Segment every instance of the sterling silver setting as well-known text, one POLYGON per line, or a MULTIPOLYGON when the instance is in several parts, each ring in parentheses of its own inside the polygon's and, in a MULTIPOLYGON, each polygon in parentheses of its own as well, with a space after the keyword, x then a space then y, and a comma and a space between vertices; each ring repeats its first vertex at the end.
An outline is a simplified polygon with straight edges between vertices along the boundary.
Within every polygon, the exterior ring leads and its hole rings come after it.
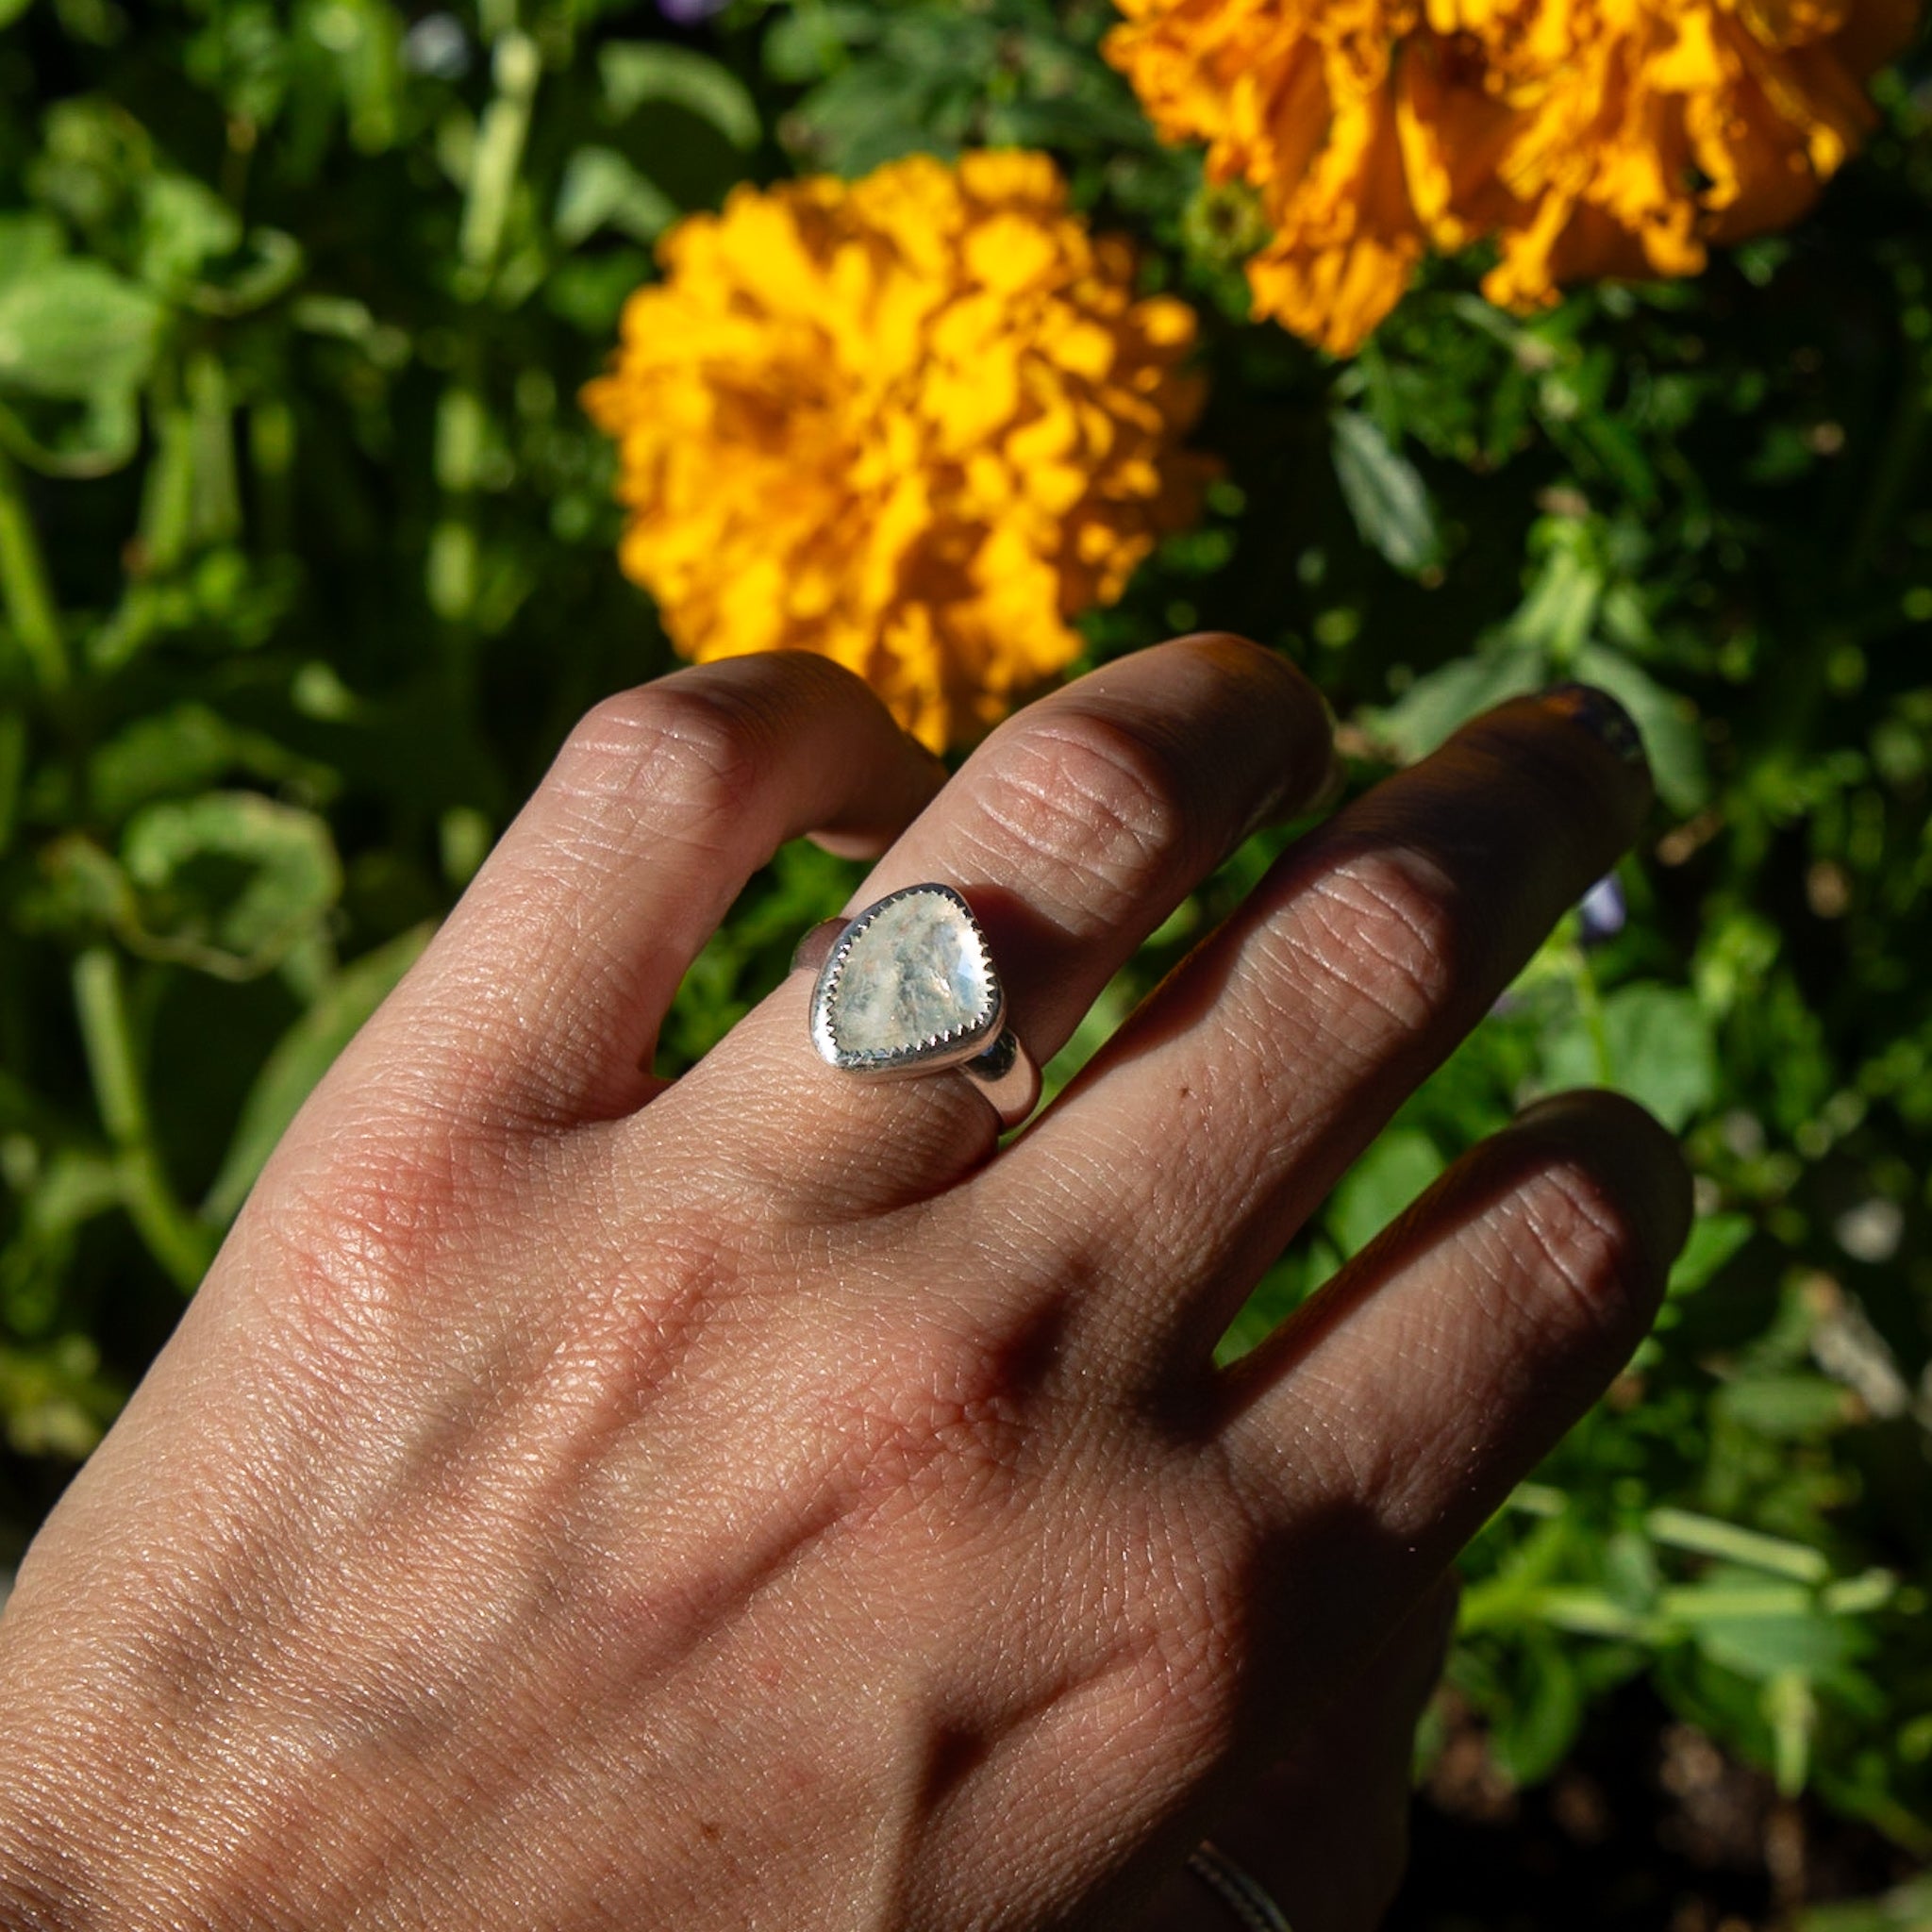
POLYGON ((1216 1895, 1245 1932, 1291 1932, 1282 1909, 1253 1874, 1211 1841, 1204 1840, 1188 1857, 1186 1868, 1216 1895))
POLYGON ((802 939, 792 964, 816 971, 809 1007, 810 1041, 823 1060, 845 1074, 866 1079, 890 1079, 956 1069, 967 1074, 990 1099, 1004 1127, 1015 1126, 1031 1113, 1040 1094, 1039 1072, 1008 1022, 1006 992, 988 942, 965 897, 951 886, 931 881, 902 889, 866 908, 849 921, 827 921, 802 939))

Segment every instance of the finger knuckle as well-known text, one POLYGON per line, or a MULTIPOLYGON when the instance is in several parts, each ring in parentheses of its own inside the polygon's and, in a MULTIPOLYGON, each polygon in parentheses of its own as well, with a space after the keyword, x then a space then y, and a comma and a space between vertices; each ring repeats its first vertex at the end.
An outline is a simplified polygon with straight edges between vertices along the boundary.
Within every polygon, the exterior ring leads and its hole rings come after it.
POLYGON ((1634 1254, 1625 1220, 1597 1176, 1580 1163, 1566 1161, 1539 1175, 1522 1196, 1514 1228, 1519 1292, 1536 1304, 1532 1312, 1546 1324, 1553 1291, 1587 1329, 1624 1334, 1635 1319, 1622 1290, 1629 1275, 1634 1254))
POLYGON ((595 809, 617 798, 651 810, 689 830, 730 822, 744 810, 767 768, 774 749, 770 722, 751 696, 722 678, 701 684, 671 678, 605 699, 580 720, 558 761, 555 783, 565 797, 586 800, 595 809))
POLYGON ((986 800, 984 839, 1004 865, 1024 864, 1037 892, 1054 897, 1082 926, 1116 924, 1194 845, 1200 835, 1184 801, 1174 758, 1149 735, 1098 712, 1076 712, 1038 725, 1016 738, 1000 771, 998 787, 986 800))
POLYGON ((1338 1023, 1345 1025, 1350 1013, 1365 1016, 1370 1030, 1417 1030, 1457 1005, 1466 981, 1458 924, 1444 878, 1432 863, 1417 855, 1387 851, 1357 855, 1317 874, 1305 900, 1306 919, 1297 923, 1302 957, 1315 974, 1340 984, 1347 997, 1334 1004, 1338 1023))

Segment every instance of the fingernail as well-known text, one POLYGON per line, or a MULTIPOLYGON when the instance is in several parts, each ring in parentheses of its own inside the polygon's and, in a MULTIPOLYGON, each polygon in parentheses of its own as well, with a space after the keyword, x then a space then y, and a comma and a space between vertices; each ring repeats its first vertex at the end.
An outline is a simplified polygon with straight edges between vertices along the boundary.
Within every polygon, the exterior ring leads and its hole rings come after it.
POLYGON ((1333 746, 1329 746, 1329 768, 1320 790, 1302 808, 1306 811, 1325 811, 1340 800, 1342 793, 1349 790, 1349 763, 1333 746))
POLYGON ((1324 707, 1328 711, 1329 729, 1328 745, 1328 767, 1322 784, 1304 808, 1309 814, 1325 812, 1340 801, 1346 787, 1348 774, 1346 763, 1335 742, 1337 724, 1332 708, 1326 707, 1324 699, 1324 707))
POLYGON ((1633 718, 1621 703, 1602 689, 1579 682, 1568 682, 1546 689, 1537 700, 1543 708, 1589 731, 1631 769, 1648 774, 1649 766, 1641 733, 1633 718))
POLYGON ((1326 811, 1337 802, 1345 788, 1347 774, 1343 761, 1331 746, 1328 764, 1319 787, 1308 794, 1292 779, 1274 786, 1248 817, 1234 843, 1240 844, 1263 827, 1294 822, 1326 811))
POLYGON ((1289 770, 1254 809, 1236 841, 1237 845, 1266 825, 1284 824, 1326 812, 1340 800, 1346 787, 1348 774, 1346 764, 1335 743, 1339 720, 1324 694, 1317 692, 1327 724, 1324 739, 1327 760, 1322 779, 1312 791, 1304 791, 1298 774, 1289 770))
POLYGON ((1519 1127, 1546 1119, 1560 1118, 1572 1112, 1580 1102, 1586 1104, 1594 1096, 1596 1090, 1572 1088, 1543 1095, 1521 1107, 1514 1115, 1511 1125, 1519 1127))

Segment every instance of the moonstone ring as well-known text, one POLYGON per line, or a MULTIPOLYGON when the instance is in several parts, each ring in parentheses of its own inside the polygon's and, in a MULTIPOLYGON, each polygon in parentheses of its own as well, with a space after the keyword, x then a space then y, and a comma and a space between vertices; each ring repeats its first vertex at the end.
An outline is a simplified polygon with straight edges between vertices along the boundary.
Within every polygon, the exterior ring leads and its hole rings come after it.
POLYGON ((857 1076, 886 1079, 957 1068, 974 1081, 991 1103, 1004 1128, 1017 1125, 1032 1112, 1041 1091, 1038 1069, 1006 1021, 1006 995, 984 934, 964 897, 950 886, 929 882, 896 891, 846 921, 829 921, 807 934, 794 954, 793 966, 817 970, 808 1016, 812 1044, 827 1064, 857 1076))

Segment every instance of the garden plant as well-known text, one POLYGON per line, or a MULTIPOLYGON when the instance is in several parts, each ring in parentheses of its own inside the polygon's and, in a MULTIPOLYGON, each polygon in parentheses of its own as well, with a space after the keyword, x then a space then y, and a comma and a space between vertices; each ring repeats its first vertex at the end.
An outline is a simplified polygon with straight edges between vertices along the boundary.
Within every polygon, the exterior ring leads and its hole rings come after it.
MULTIPOLYGON (((1932 68, 1915 0, 487 0, 443 8, 349 0, 0 0, 0 1577, 142 1373, 304 1094, 408 965, 586 708, 687 658, 808 648, 859 671, 926 745, 954 758, 1017 704, 1077 669, 1193 628, 1238 630, 1300 663, 1334 705, 1354 787, 1417 758, 1498 698, 1573 677, 1611 691, 1641 724, 1657 782, 1653 823, 1284 1253, 1224 1344, 1236 1356, 1372 1238, 1456 1157, 1548 1091, 1619 1087, 1684 1138, 1699 1215, 1657 1326, 1605 1402, 1470 1548, 1457 1644, 1418 1761, 1441 1817, 1489 1820, 1491 1909, 1427 1895, 1429 1836, 1404 1924, 1515 1924, 1530 1834, 1578 1925, 1794 1925, 1820 1932, 1932 1926, 1932 68)), ((763 872, 682 988, 661 1070, 691 1065, 784 974, 795 936, 843 902, 858 868, 801 845, 763 872)), ((1046 1075, 1049 1095, 1295 835, 1261 831, 1160 929, 1046 1075)))

